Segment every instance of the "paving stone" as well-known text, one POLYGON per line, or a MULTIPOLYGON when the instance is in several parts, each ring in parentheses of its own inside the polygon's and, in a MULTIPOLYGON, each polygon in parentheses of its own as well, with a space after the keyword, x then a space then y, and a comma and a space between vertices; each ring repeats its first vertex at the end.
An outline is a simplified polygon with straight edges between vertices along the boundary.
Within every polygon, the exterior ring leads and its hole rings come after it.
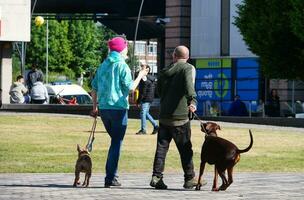
POLYGON ((212 180, 212 173, 206 173, 207 186, 202 187, 202 191, 188 190, 182 189, 183 181, 183 174, 165 174, 164 181, 168 186, 168 190, 155 190, 149 186, 151 175, 146 173, 130 174, 121 174, 120 179, 122 183, 122 187, 110 188, 103 188, 104 174, 93 174, 91 180, 89 188, 72 188, 74 174, 16 174, 0 174, 0 200, 17 199, 31 200, 50 199, 80 199, 84 200, 105 199, 141 200, 156 199, 173 199, 177 200, 192 199, 260 199, 300 199, 304 199, 304 174, 298 173, 238 173, 234 175, 234 182, 226 191, 216 192, 211 192, 212 180))

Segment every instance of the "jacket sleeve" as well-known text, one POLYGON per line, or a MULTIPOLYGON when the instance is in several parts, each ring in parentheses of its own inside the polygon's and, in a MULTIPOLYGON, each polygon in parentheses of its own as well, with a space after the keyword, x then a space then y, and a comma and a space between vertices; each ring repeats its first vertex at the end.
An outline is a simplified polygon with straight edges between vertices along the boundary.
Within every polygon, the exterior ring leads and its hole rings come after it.
POLYGON ((195 105, 197 104, 196 95, 195 88, 194 90, 195 76, 195 70, 194 66, 190 65, 185 69, 185 92, 187 100, 188 105, 192 104, 195 105))
POLYGON ((128 65, 124 63, 123 62, 119 68, 120 69, 120 77, 122 88, 122 90, 125 96, 126 96, 130 93, 129 92, 133 86, 133 82, 132 78, 131 71, 128 65))
POLYGON ((25 94, 29 91, 28 90, 23 84, 21 91, 24 95, 25 94))
POLYGON ((91 86, 93 90, 97 92, 98 90, 98 86, 97 82, 98 80, 98 76, 97 78, 98 74, 97 75, 98 71, 96 71, 96 73, 91 83, 91 86))
POLYGON ((137 104, 140 104, 143 97, 143 92, 142 83, 143 85, 142 81, 143 80, 141 80, 138 86, 139 95, 137 100, 137 104))
POLYGON ((42 80, 44 80, 44 76, 42 71, 40 70, 39 69, 38 77, 42 80))
POLYGON ((157 78, 157 83, 156 88, 157 86, 157 92, 159 96, 160 97, 161 97, 163 88, 163 86, 164 76, 161 71, 157 78))

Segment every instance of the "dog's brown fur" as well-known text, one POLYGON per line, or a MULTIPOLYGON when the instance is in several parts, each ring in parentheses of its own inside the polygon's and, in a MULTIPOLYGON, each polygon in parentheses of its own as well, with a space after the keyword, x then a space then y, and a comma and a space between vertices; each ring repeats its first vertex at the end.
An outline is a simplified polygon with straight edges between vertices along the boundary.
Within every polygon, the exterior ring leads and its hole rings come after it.
POLYGON ((91 176, 92 170, 92 163, 89 152, 86 148, 80 148, 79 144, 78 146, 77 144, 78 157, 75 167, 75 178, 73 186, 75 187, 80 184, 80 172, 84 172, 85 174, 85 179, 82 185, 83 186, 88 187, 89 185, 89 181, 91 176))
POLYGON ((233 181, 233 168, 237 162, 239 162, 240 158, 240 154, 246 152, 250 150, 253 144, 253 139, 251 131, 249 129, 250 138, 251 140, 249 146, 243 150, 239 150, 234 144, 229 141, 219 137, 217 137, 217 130, 220 130, 220 126, 212 122, 209 122, 201 124, 201 128, 202 132, 206 133, 205 141, 202 147, 201 154, 201 159, 200 172, 197 187, 196 185, 196 190, 200 190, 201 184, 201 178, 203 174, 206 162, 211 165, 213 164, 215 165, 214 174, 214 178, 213 182, 212 191, 226 190, 233 181), (218 189, 217 184, 218 173, 222 180, 222 184, 218 189), (225 173, 226 169, 228 172, 228 181, 225 174, 225 173))

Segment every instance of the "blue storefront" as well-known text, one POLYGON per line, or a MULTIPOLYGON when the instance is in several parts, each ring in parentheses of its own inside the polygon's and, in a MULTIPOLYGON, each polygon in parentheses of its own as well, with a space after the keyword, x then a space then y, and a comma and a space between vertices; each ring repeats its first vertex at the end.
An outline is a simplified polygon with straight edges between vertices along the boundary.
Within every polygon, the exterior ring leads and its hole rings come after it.
POLYGON ((260 75, 258 62, 256 58, 225 58, 221 59, 197 59, 195 65, 197 70, 195 87, 198 99, 198 113, 202 115, 226 115, 230 105, 235 95, 237 94, 241 96, 241 100, 245 102, 248 110, 255 112, 259 98, 259 85, 260 75))

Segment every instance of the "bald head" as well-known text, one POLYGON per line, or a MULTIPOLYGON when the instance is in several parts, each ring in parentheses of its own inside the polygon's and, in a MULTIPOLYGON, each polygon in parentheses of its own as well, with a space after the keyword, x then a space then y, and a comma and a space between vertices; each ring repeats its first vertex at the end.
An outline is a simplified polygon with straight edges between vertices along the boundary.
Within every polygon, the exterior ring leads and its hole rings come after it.
POLYGON ((178 60, 179 59, 184 59, 188 60, 189 58, 189 49, 185 46, 177 46, 174 51, 173 53, 173 57, 178 60))

